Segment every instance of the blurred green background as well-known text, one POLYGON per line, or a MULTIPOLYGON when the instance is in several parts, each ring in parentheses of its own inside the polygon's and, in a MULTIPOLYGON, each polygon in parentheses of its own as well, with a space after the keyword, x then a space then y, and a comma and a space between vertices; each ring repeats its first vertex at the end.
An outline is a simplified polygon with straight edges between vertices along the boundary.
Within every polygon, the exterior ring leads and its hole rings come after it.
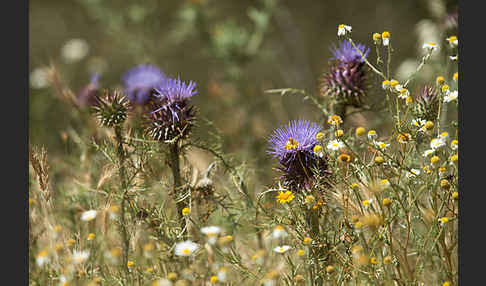
MULTIPOLYGON (((266 139, 273 129, 284 124, 289 120, 300 118, 324 122, 317 109, 297 95, 283 97, 263 93, 268 89, 290 87, 304 89, 318 95, 320 75, 327 70, 330 53, 329 46, 337 42, 337 25, 343 23, 353 26, 353 40, 367 44, 371 48, 370 61, 375 62, 376 58, 371 38, 373 32, 391 31, 394 50, 392 68, 398 79, 410 73, 419 60, 421 47, 424 41, 438 41, 442 46, 452 26, 449 15, 457 10, 457 1, 423 0, 393 1, 389 0, 361 1, 205 0, 178 1, 94 0, 63 1, 59 0, 31 0, 29 7, 29 53, 31 77, 29 113, 29 139, 32 144, 45 145, 51 157, 66 155, 67 151, 61 136, 68 128, 82 129, 82 122, 73 117, 73 107, 56 97, 53 90, 45 80, 44 68, 53 62, 67 85, 76 93, 88 83, 93 72, 101 73, 100 87, 121 87, 120 78, 126 70, 138 64, 149 63, 159 66, 167 75, 197 82, 199 93, 194 99, 201 116, 210 120, 223 133, 224 152, 236 154, 239 158, 259 167, 257 171, 265 184, 269 183, 272 160, 265 152, 267 148, 266 139), (77 44, 65 45, 71 39, 78 39, 77 44)), ((379 129, 380 123, 358 115, 347 121, 348 128, 360 124, 379 129)), ((437 76, 432 65, 424 70, 423 83, 437 76)), ((208 130, 200 128, 195 131, 196 136, 205 137, 208 130)), ((369 94, 370 99, 379 100, 379 95, 372 89, 369 94)), ((375 85, 381 82, 373 74, 368 80, 375 85)))

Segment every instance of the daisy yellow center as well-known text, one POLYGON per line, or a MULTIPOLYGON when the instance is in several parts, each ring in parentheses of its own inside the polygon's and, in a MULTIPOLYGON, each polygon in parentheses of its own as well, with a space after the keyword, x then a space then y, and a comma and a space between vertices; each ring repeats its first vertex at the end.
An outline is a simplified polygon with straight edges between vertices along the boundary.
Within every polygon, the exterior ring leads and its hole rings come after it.
POLYGON ((385 82, 384 80, 382 84, 385 86, 387 86, 391 84, 392 83, 388 80, 385 80, 385 82))
POLYGON ((444 92, 445 92, 449 90, 449 86, 447 85, 443 85, 441 89, 443 93, 444 92))
POLYGON ((440 85, 444 83, 445 82, 445 78, 443 76, 439 76, 438 78, 437 76, 436 83, 440 85))
POLYGON ((287 142, 286 141, 285 149, 289 150, 296 149, 298 146, 299 142, 295 140, 291 137, 290 136, 287 142))
POLYGON ((184 254, 190 254, 191 251, 189 250, 191 249, 185 248, 183 251, 184 254))
POLYGON ((375 41, 379 41, 377 40, 381 39, 381 35, 378 33, 374 33, 373 36, 373 40, 375 41))
POLYGON ((400 91, 400 94, 405 94, 409 91, 405 88, 402 88, 400 91))
POLYGON ((390 32, 386 31, 384 31, 381 36, 383 37, 381 38, 390 38, 390 32))
POLYGON ((370 205, 370 201, 368 200, 364 200, 362 204, 365 206, 369 206, 370 205))
POLYGON ((345 27, 345 25, 343 24, 341 24, 337 27, 340 29, 344 29, 345 27))
POLYGON ((315 145, 313 149, 314 153, 318 153, 322 151, 323 147, 320 145, 315 145))
POLYGON ((390 83, 391 86, 394 87, 400 83, 396 80, 391 80, 390 83))
POLYGON ((386 144, 385 143, 381 143, 380 142, 379 147, 382 149, 386 148, 386 144))
POLYGON ((455 36, 450 36, 448 40, 451 44, 452 43, 456 41, 457 41, 457 37, 455 36))
POLYGON ((446 223, 450 220, 446 217, 443 217, 439 220, 443 223, 446 223))

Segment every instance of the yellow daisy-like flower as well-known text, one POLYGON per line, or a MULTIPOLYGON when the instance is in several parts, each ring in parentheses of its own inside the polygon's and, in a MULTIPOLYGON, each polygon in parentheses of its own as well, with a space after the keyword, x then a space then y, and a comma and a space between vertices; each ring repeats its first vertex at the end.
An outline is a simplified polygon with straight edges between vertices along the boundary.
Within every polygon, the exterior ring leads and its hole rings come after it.
POLYGON ((342 118, 338 115, 330 115, 328 119, 328 123, 332 125, 337 125, 343 123, 343 122, 342 118))
POLYGON ((308 204, 313 204, 315 201, 315 197, 311 195, 307 195, 305 198, 305 203, 308 204))
POLYGON ((391 204, 392 202, 393 201, 389 198, 384 198, 383 201, 383 205, 387 206, 391 204))
POLYGON ((335 137, 339 138, 343 136, 344 135, 344 131, 341 129, 339 129, 335 131, 335 137))
POLYGON ((89 233, 87 239, 89 241, 94 239, 95 238, 95 234, 93 233, 89 233))
POLYGON ((441 85, 445 83, 445 78, 442 76, 438 76, 436 79, 436 83, 437 85, 441 85))
POLYGON ((315 145, 313 149, 314 154, 315 153, 319 153, 323 151, 323 147, 320 145, 315 145))
POLYGON ((316 135, 316 139, 319 140, 320 140, 324 138, 324 134, 322 132, 318 132, 316 135))
POLYGON ((398 134, 397 138, 397 142, 402 143, 406 143, 410 141, 411 139, 411 135, 408 133, 402 133, 398 134))
POLYGON ((283 192, 284 191, 279 191, 279 193, 276 197, 278 203, 283 204, 291 202, 294 198, 295 197, 291 191, 287 191, 283 192))
POLYGON ((349 163, 351 160, 351 156, 348 154, 343 154, 345 153, 341 154, 338 156, 338 160, 341 162, 349 163))
POLYGON ((129 260, 127 263, 127 266, 130 268, 134 266, 135 265, 134 261, 129 260))
POLYGON ((442 217, 438 219, 438 220, 441 225, 443 225, 449 222, 449 218, 447 217, 442 217))
POLYGON ((445 84, 441 87, 441 91, 444 93, 446 93, 450 92, 449 87, 447 84, 445 84))
POLYGON ((191 210, 190 209, 186 207, 187 208, 183 208, 181 212, 183 216, 185 216, 191 213, 191 210))
POLYGON ((407 96, 407 98, 405 100, 406 104, 408 105, 412 103, 413 103, 413 98, 411 96, 407 96))
POLYGON ((309 245, 312 241, 312 238, 308 237, 304 238, 303 242, 305 245, 309 245))
POLYGON ((382 83, 382 88, 385 89, 389 88, 391 86, 391 82, 388 80, 384 80, 382 83))
POLYGON ((384 31, 381 35, 382 41, 383 39, 383 44, 384 46, 388 46, 389 44, 390 36, 391 36, 390 32, 386 31, 384 31))
POLYGON ((443 286, 451 286, 450 282, 449 281, 445 281, 442 285, 443 286))
POLYGON ((456 200, 458 197, 458 192, 453 192, 452 195, 452 199, 456 200))
POLYGON ((211 275, 210 282, 213 283, 217 283, 218 281, 218 277, 213 275, 212 277, 211 275))
POLYGON ((454 36, 451 36, 446 39, 449 43, 451 47, 456 47, 458 44, 458 40, 457 36, 453 35, 454 36))
POLYGON ((453 76, 453 80, 456 81, 458 81, 458 72, 455 72, 453 76))
POLYGON ((305 250, 301 249, 297 251, 297 255, 300 256, 306 255, 305 254, 305 250))
POLYGON ((357 136, 361 136, 364 135, 366 131, 365 128, 361 127, 358 127, 355 132, 356 137, 357 136))
POLYGON ((378 262, 376 258, 375 257, 371 257, 370 259, 370 263, 374 265, 378 264, 378 262))
POLYGON ((381 39, 381 34, 379 33, 373 33, 372 37, 374 42, 375 42, 375 44, 379 43, 379 42, 381 39))

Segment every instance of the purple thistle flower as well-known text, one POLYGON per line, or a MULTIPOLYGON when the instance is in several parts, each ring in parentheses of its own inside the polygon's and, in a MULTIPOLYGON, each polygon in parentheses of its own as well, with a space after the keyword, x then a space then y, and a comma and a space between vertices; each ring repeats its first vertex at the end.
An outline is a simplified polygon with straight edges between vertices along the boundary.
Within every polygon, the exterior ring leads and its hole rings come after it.
POLYGON ((154 66, 150 65, 139 65, 127 71, 124 75, 122 79, 128 99, 133 103, 137 105, 143 105, 147 103, 151 98, 153 93, 153 89, 157 86, 163 83, 166 79, 165 74, 158 68, 154 66))
POLYGON ((327 158, 322 158, 313 153, 313 149, 318 143, 316 136, 321 129, 320 125, 304 120, 291 121, 287 126, 278 128, 271 134, 269 139, 270 147, 268 153, 279 160, 281 167, 278 169, 283 172, 284 183, 292 188, 300 188, 308 185, 313 177, 313 169, 316 168, 324 173, 328 173, 327 168, 327 158))
MULTIPOLYGON (((364 61, 360 53, 352 46, 350 42, 346 41, 341 41, 338 47, 334 44, 332 49, 330 49, 333 55, 334 56, 329 59, 333 60, 337 60, 341 62, 347 63, 354 62, 364 62, 364 61)), ((365 59, 369 53, 369 49, 363 44, 358 43, 356 46, 361 52, 365 59)))
POLYGON ((78 94, 77 99, 78 104, 82 106, 91 106, 95 104, 96 104, 96 96, 98 95, 99 91, 98 86, 98 82, 100 75, 96 73, 94 74, 93 74, 91 78, 90 83, 83 87, 78 94))
MULTIPOLYGON (((348 42, 341 42, 338 48, 335 44, 333 50, 331 50, 334 56, 330 59, 335 61, 330 63, 329 72, 323 75, 321 79, 321 94, 324 96, 330 96, 334 98, 340 103, 345 106, 351 105, 357 107, 361 106, 363 97, 365 96, 367 87, 366 82, 366 70, 364 60, 358 51, 348 42)), ((363 54, 365 59, 369 52, 369 50, 365 45, 357 43, 357 47, 363 54)))
POLYGON ((179 79, 166 79, 163 83, 154 88, 152 104, 153 110, 147 117, 147 133, 157 140, 171 140, 178 136, 184 137, 188 134, 195 118, 195 111, 193 106, 189 105, 189 100, 192 96, 197 94, 196 83, 191 81, 187 84, 179 79))

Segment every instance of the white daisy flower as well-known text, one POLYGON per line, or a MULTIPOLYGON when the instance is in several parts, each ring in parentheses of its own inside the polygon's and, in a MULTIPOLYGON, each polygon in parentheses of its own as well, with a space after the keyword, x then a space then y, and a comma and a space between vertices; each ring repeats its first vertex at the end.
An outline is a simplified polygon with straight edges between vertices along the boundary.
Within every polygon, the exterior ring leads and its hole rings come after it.
POLYGON ((413 178, 419 175, 420 175, 420 170, 416 169, 411 169, 410 172, 407 172, 406 175, 407 178, 413 178))
POLYGON ((272 237, 275 239, 277 239, 282 238, 287 236, 288 234, 282 226, 279 225, 275 227, 272 233, 272 237))
POLYGON ((378 137, 378 136, 375 130, 370 130, 367 135, 368 135, 368 139, 371 140, 373 140, 378 137))
POLYGON ((208 239, 208 242, 213 245, 214 244, 217 242, 217 237, 221 232, 221 228, 217 226, 209 226, 201 228, 201 232, 206 235, 207 235, 208 239))
POLYGON ((291 249, 291 247, 287 245, 282 245, 284 246, 278 246, 273 249, 275 252, 280 253, 284 253, 290 249, 291 249))
POLYGON ((456 55, 452 55, 454 56, 449 56, 449 58, 453 61, 457 61, 458 60, 458 56, 456 55))
POLYGON ((409 90, 405 88, 401 88, 399 91, 399 95, 398 97, 402 99, 406 99, 410 94, 409 90))
POLYGON ((414 126, 419 128, 425 125, 426 124, 426 120, 419 118, 415 119, 413 119, 411 123, 414 126))
POLYGON ((391 145, 389 144, 387 144, 381 141, 376 141, 374 142, 376 146, 382 150, 384 150, 389 146, 391 145))
POLYGON ((329 142, 327 146, 327 149, 331 150, 336 151, 344 147, 344 143, 336 139, 334 139, 329 142))
POLYGON ((175 254, 178 256, 189 256, 193 254, 198 248, 198 244, 188 240, 188 241, 181 242, 176 244, 175 249, 175 254))
POLYGON ((423 49, 430 50, 428 51, 432 52, 437 50, 439 46, 436 43, 432 42, 427 42, 429 43, 424 43, 423 45, 423 49))
POLYGON ((451 145, 452 150, 457 150, 458 148, 458 140, 452 140, 451 145))
POLYGON ((444 103, 447 103, 457 99, 458 97, 458 91, 453 91, 448 94, 449 95, 444 96, 444 103))
POLYGON ((423 154, 424 157, 427 157, 434 153, 436 151, 433 149, 427 149, 429 150, 425 150, 423 154))
POLYGON ((343 36, 347 33, 350 33, 352 31, 352 27, 347 25, 341 24, 338 26, 338 30, 337 35, 339 36, 343 36))
POLYGON ((74 264, 79 264, 84 262, 89 258, 90 252, 88 251, 82 251, 74 250, 72 256, 72 260, 74 264))
POLYGON ((96 218, 97 212, 96 210, 90 210, 83 212, 81 215, 81 220, 86 221, 90 221, 96 218))
POLYGON ((382 38, 382 40, 383 46, 387 46, 389 45, 390 37, 390 32, 386 31, 384 31, 381 36, 382 38))
POLYGON ((380 185, 382 189, 386 189, 386 188, 390 187, 390 183, 388 179, 384 179, 380 181, 380 185))
POLYGON ((441 138, 435 138, 431 140, 430 145, 431 148, 434 149, 434 150, 446 145, 445 141, 441 138))
POLYGON ((48 252, 45 250, 44 250, 40 252, 39 253, 36 258, 36 262, 39 267, 41 267, 45 264, 49 262, 50 260, 48 256, 48 252))
POLYGON ((458 41, 457 36, 451 36, 446 39, 449 43, 451 47, 456 47, 458 45, 458 41))

